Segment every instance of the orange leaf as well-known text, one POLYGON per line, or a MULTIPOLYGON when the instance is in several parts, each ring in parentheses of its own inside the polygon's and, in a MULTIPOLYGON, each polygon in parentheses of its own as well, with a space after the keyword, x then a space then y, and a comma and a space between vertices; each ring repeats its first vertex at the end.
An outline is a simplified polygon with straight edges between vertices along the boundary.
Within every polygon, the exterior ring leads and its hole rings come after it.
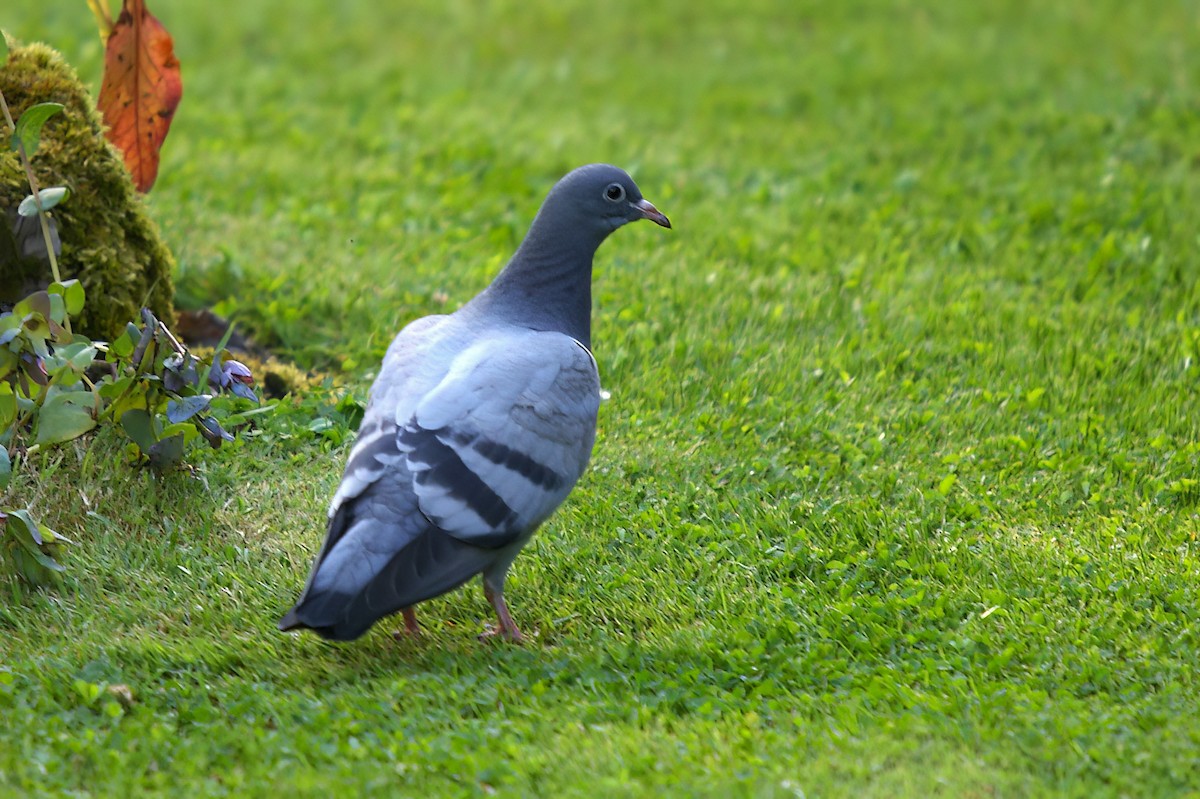
POLYGON ((105 121, 109 140, 123 152, 126 164, 139 191, 147 192, 154 183, 158 170, 159 152, 182 94, 182 86, 178 61, 173 52, 173 40, 162 25, 146 8, 143 0, 124 0, 123 7, 106 45, 104 76, 98 102, 105 121))

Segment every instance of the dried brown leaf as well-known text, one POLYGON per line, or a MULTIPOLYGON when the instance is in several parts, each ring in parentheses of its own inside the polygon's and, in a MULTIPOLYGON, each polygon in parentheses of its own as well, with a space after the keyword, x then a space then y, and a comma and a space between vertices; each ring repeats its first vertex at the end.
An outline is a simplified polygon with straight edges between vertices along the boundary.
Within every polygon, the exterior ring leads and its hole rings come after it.
POLYGON ((108 128, 108 139, 123 152, 126 164, 139 191, 148 192, 156 179, 159 162, 159 153, 182 94, 182 85, 178 60, 174 54, 172 38, 162 25, 146 8, 144 0, 125 0, 120 14, 107 41, 104 74, 98 104, 108 128))

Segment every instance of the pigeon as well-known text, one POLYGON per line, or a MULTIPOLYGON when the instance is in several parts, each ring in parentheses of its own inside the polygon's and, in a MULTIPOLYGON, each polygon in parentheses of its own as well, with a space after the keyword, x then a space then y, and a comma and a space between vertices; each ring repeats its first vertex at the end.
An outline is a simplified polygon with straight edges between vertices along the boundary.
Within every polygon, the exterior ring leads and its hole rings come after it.
POLYGON ((566 497, 585 470, 593 448, 602 388, 591 348, 591 279, 594 253, 610 233, 629 222, 645 219, 670 229, 670 220, 645 198, 626 171, 603 163, 573 169, 552 188, 515 254, 490 285, 454 313, 420 318, 406 325, 391 343, 370 393, 365 413, 342 480, 329 506, 327 534, 300 598, 279 623, 279 630, 310 629, 323 638, 340 641, 356 640, 380 619, 401 611, 406 633, 420 633, 414 605, 456 589, 478 574, 500 625, 485 634, 523 641, 503 596, 507 572, 519 552, 566 497))

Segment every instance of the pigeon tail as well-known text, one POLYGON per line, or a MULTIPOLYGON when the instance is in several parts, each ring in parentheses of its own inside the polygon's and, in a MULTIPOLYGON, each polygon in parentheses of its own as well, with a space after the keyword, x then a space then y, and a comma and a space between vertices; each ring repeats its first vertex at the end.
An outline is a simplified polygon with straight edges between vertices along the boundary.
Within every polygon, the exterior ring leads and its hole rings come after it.
POLYGON ((351 641, 361 636, 379 619, 455 589, 486 569, 500 556, 501 551, 472 546, 448 535, 438 528, 430 528, 396 554, 378 574, 361 590, 353 594, 342 593, 333 588, 325 590, 311 590, 279 622, 279 630, 308 629, 329 640, 351 641))

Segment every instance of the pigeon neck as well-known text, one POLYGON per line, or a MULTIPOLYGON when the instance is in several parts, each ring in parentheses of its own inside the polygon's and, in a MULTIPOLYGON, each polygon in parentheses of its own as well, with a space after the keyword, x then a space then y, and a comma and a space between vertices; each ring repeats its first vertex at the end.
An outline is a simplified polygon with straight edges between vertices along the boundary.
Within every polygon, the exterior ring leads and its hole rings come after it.
POLYGON ((548 219, 543 208, 514 256, 489 287, 471 303, 512 323, 538 330, 554 330, 571 336, 590 348, 592 258, 606 235, 588 235, 586 225, 568 226, 561 220, 548 219))

